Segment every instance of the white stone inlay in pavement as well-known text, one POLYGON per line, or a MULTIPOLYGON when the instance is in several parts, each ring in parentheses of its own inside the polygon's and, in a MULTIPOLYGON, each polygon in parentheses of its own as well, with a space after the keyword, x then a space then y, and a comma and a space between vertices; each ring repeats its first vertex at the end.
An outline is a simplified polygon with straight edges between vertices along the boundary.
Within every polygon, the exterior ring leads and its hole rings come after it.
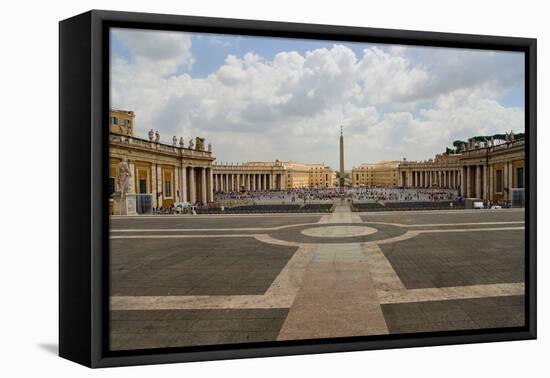
POLYGON ((374 228, 365 226, 350 226, 342 225, 344 226, 339 226, 317 227, 305 229, 301 231, 302 234, 307 236, 318 237, 338 238, 343 237, 353 237, 369 235, 377 232, 378 230, 374 228))
POLYGON ((503 296, 524 295, 525 291, 525 283, 511 283, 489 284, 449 287, 395 290, 377 290, 378 297, 381 304, 407 303, 418 302, 464 299, 482 298, 489 297, 503 296))

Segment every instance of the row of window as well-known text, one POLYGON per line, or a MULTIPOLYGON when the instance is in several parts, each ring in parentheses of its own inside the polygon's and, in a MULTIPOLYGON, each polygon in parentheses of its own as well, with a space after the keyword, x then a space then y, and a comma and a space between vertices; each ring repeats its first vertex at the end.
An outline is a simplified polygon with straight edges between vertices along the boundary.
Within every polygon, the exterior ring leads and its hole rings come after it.
MULTIPOLYGON (((118 125, 118 118, 113 116, 110 121, 112 125, 118 125)), ((130 127, 131 125, 131 121, 127 119, 126 118, 122 124, 123 126, 130 127)))
MULTIPOLYGON (((165 198, 172 198, 172 184, 171 180, 165 180, 164 183, 164 194, 163 192, 165 198)), ((108 194, 111 195, 116 192, 116 182, 115 177, 109 177, 108 182, 108 194)), ((138 189, 139 189, 138 193, 143 193, 143 194, 147 193, 147 179, 138 179, 138 189)))

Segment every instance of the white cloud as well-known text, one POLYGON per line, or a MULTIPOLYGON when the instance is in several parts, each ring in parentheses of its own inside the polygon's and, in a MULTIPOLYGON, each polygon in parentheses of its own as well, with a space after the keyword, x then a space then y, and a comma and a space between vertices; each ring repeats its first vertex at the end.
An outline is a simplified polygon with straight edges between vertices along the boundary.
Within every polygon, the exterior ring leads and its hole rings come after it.
POLYGON ((464 55, 435 51, 442 61, 429 61, 426 51, 395 46, 388 49, 373 47, 365 49, 359 58, 348 46, 338 44, 301 54, 295 51, 281 51, 270 60, 251 52, 242 56, 228 55, 220 67, 205 78, 194 78, 184 71, 194 62, 189 35, 184 33, 138 32, 117 31, 116 37, 128 50, 130 58, 116 57, 112 58, 112 107, 136 110, 137 133, 143 135, 151 128, 160 130, 162 139, 169 141, 172 135, 183 135, 186 139, 199 134, 210 140, 219 161, 234 161, 288 159, 325 162, 337 167, 339 126, 344 123, 346 139, 346 168, 367 161, 387 159, 428 159, 456 139, 463 139, 469 136, 510 130, 523 131, 523 109, 502 107, 496 99, 507 87, 517 84, 519 69, 505 58, 500 66, 498 56, 489 52, 489 58, 467 53, 464 62, 475 63, 474 67, 462 67, 455 61, 464 55))

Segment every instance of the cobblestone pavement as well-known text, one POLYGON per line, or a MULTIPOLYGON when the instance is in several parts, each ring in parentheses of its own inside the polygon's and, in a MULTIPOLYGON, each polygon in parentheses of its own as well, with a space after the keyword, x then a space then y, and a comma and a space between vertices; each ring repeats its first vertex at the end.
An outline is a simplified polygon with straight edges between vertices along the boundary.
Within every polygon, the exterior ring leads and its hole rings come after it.
POLYGON ((352 213, 346 204, 340 204, 331 215, 313 214, 287 214, 117 217, 111 218, 110 278, 111 296, 110 345, 112 350, 225 344, 285 340, 509 327, 524 326, 524 211, 520 209, 402 212, 352 213))

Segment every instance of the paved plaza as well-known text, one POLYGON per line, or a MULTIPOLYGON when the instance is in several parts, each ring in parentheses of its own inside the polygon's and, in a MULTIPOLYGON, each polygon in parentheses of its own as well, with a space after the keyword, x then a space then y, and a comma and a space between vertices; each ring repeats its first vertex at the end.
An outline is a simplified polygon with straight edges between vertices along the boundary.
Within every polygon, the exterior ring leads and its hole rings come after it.
POLYGON ((111 350, 119 350, 320 338, 524 326, 524 209, 354 213, 347 204, 338 203, 332 214, 275 214, 111 217, 110 279, 111 283, 111 350))

